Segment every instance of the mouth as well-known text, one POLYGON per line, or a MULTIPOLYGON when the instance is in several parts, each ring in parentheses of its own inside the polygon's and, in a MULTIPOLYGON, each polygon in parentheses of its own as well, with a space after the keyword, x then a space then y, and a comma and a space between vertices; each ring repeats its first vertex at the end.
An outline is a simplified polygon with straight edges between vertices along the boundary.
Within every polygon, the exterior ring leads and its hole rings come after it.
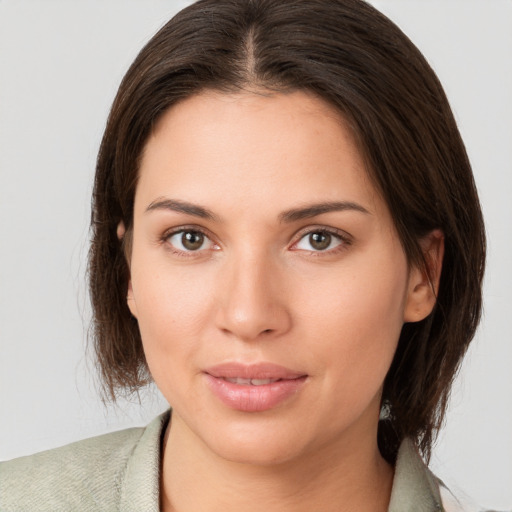
POLYGON ((225 378, 225 380, 234 384, 248 386, 260 386, 269 384, 283 380, 284 379, 251 379, 236 377, 238 378, 225 378))
POLYGON ((301 377, 306 376, 306 372, 296 371, 277 364, 266 362, 247 364, 235 362, 227 362, 207 368, 205 372, 213 377, 225 379, 241 385, 257 385, 266 384, 281 380, 292 380, 301 377))
POLYGON ((270 363, 261 363, 249 365, 238 363, 227 363, 208 368, 204 373, 209 388, 216 398, 229 408, 244 412, 260 412, 272 409, 296 396, 303 388, 308 378, 307 374, 270 363))

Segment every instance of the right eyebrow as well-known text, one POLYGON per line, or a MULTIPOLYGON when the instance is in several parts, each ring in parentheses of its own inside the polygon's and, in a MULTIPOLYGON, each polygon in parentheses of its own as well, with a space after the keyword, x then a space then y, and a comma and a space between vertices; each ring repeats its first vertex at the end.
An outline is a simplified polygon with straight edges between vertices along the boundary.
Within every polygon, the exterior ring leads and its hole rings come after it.
POLYGON ((337 201, 335 202, 326 202, 308 205, 301 208, 296 208, 286 211, 279 215, 281 222, 293 222, 318 216, 327 213, 337 211, 356 211, 361 213, 370 215, 369 211, 361 205, 357 203, 348 201, 337 201))
POLYGON ((213 221, 219 221, 218 217, 210 210, 202 206, 179 200, 167 198, 158 198, 149 204, 145 211, 150 212, 156 210, 170 210, 175 212, 182 213, 213 221))

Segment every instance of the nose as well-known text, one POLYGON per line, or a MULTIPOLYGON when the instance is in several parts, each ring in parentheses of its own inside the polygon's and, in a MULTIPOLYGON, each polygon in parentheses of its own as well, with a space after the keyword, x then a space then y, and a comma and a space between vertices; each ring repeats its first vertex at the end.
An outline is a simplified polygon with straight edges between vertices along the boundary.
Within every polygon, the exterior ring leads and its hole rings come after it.
POLYGON ((230 334, 244 341, 249 341, 271 337, 276 337, 287 332, 291 326, 291 316, 287 302, 287 290, 282 278, 282 272, 274 262, 268 256, 251 254, 246 257, 239 257, 227 262, 219 284, 219 290, 217 308, 217 327, 225 333, 230 334))

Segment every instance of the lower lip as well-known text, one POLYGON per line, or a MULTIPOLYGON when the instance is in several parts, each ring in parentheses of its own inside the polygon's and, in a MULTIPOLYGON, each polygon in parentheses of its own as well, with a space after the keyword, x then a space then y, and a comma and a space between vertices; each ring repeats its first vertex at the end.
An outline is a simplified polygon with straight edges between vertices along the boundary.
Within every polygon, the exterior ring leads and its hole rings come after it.
POLYGON ((241 385, 230 382, 224 379, 205 374, 207 379, 208 384, 213 393, 227 406, 233 409, 245 412, 260 412, 272 409, 292 396, 296 394, 306 381, 306 376, 301 377, 294 379, 282 380, 267 384, 257 386, 249 385, 241 385))

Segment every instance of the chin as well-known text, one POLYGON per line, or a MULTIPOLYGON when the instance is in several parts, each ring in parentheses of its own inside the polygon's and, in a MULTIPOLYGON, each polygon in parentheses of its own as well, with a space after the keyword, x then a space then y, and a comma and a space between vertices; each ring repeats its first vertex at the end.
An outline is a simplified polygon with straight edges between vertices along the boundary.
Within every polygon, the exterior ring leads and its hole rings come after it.
POLYGON ((303 458, 313 458, 322 452, 322 447, 328 445, 334 446, 340 437, 340 433, 344 428, 343 422, 329 425, 328 422, 320 422, 312 418, 306 419, 303 410, 300 415, 292 408, 291 410, 271 411, 264 413, 241 413, 216 415, 215 421, 208 422, 211 428, 207 430, 203 428, 206 424, 198 426, 201 430, 195 432, 200 435, 210 450, 223 459, 235 463, 259 466, 275 466, 295 462, 303 458))
POLYGON ((223 459, 234 463, 257 466, 274 466, 288 463, 299 458, 303 450, 301 440, 295 439, 288 435, 282 435, 274 433, 270 435, 266 432, 260 431, 248 430, 245 432, 233 432, 224 437, 219 437, 217 442, 212 442, 210 449, 223 459))

